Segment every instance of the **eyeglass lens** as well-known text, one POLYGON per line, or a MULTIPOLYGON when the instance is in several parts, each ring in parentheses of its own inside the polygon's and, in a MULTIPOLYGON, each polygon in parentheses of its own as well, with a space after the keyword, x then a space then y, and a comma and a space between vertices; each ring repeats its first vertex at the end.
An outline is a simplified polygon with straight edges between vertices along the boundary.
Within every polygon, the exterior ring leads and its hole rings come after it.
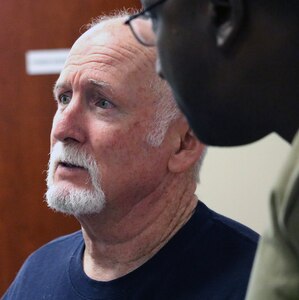
POLYGON ((132 30, 133 30, 135 35, 142 44, 149 46, 154 46, 156 43, 156 35, 154 32, 152 28, 152 22, 150 18, 137 18, 131 21, 131 23, 132 30))

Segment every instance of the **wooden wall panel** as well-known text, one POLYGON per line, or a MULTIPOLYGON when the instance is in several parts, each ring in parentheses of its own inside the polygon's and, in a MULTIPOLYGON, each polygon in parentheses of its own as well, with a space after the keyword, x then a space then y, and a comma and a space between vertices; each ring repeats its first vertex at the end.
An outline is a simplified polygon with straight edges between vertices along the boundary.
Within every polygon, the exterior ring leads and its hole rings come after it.
POLYGON ((74 218, 62 216, 49 210, 43 200, 43 195, 45 191, 45 172, 47 165, 49 149, 49 136, 52 119, 56 107, 52 95, 52 87, 58 75, 31 76, 27 75, 25 69, 25 54, 26 50, 40 49, 69 48, 79 35, 81 27, 99 14, 123 7, 139 7, 139 0, 38 0, 0 0, 0 20, 1 24, 0 39, 0 297, 12 281, 25 258, 33 251, 46 242, 55 237, 77 230, 80 226, 74 218))

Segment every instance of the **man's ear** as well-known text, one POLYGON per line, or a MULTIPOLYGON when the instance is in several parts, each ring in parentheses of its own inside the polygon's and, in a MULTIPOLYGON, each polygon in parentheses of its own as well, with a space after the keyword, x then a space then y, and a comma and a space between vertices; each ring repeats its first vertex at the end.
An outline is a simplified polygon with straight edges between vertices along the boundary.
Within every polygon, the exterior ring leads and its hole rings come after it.
POLYGON ((197 162, 205 148, 205 145, 200 142, 195 135, 192 130, 188 127, 188 129, 185 133, 181 135, 180 139, 180 143, 177 148, 175 152, 171 154, 171 156, 168 162, 168 167, 171 172, 176 173, 181 173, 189 169, 197 162))
POLYGON ((216 40, 218 48, 224 49, 228 47, 237 36, 244 20, 244 7, 243 0, 211 0, 212 9, 213 13, 214 24, 216 31, 216 40))

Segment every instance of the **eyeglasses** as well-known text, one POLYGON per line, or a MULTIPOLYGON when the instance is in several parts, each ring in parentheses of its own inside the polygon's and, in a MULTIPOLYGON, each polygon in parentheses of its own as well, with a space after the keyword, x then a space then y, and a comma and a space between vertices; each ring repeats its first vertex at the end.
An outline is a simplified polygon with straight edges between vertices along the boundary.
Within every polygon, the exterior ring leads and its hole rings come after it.
POLYGON ((156 45, 156 35, 153 28, 153 23, 151 17, 151 10, 165 2, 167 0, 161 0, 149 6, 145 9, 140 12, 129 17, 125 22, 126 25, 129 25, 132 32, 134 36, 142 45, 146 46, 151 47, 156 45))

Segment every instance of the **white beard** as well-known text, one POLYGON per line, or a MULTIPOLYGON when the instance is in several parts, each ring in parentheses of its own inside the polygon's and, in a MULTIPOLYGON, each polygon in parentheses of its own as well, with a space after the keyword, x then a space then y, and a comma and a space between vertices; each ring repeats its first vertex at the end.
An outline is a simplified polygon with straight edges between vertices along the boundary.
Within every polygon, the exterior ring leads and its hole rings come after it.
POLYGON ((48 189, 45 195, 46 201, 49 207, 54 210, 70 215, 76 215, 74 216, 90 214, 100 213, 105 205, 105 196, 100 184, 100 176, 98 167, 95 159, 74 145, 67 145, 60 142, 57 142, 52 149, 48 166, 47 179, 47 185, 48 189), (59 183, 54 183, 54 174, 59 162, 63 162, 84 168, 88 171, 92 188, 72 188, 59 183))

